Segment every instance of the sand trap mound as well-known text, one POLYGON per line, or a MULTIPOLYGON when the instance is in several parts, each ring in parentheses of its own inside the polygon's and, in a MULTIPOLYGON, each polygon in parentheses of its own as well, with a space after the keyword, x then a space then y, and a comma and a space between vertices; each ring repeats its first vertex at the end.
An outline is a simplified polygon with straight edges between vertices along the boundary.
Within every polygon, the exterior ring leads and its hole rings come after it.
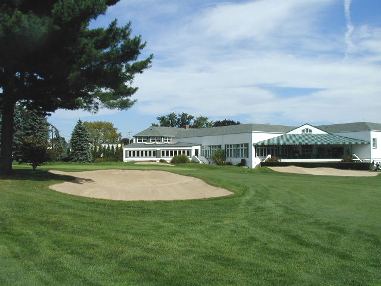
POLYGON ((199 179, 191 177, 184 176, 162 171, 119 170, 100 170, 98 171, 73 172, 49 171, 54 174, 65 175, 77 178, 70 182, 66 182, 50 186, 53 190, 64 193, 80 196, 103 199, 132 201, 143 200, 147 201, 164 200, 177 200, 200 199, 215 197, 227 196, 233 193, 224 189, 211 186, 199 179))
POLYGON ((374 172, 367 171, 351 170, 345 170, 330 168, 306 168, 294 166, 287 166, 283 167, 271 167, 269 168, 275 171, 284 173, 307 174, 311 175, 334 176, 345 176, 364 177, 377 176, 378 173, 374 172))

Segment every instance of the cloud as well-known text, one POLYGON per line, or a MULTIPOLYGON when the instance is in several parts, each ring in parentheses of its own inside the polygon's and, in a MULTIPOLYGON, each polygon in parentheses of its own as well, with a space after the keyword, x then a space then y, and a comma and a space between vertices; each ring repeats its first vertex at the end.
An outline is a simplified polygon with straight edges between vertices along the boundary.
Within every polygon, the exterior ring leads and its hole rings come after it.
POLYGON ((352 23, 351 14, 351 6, 352 0, 344 0, 344 9, 346 21, 346 26, 347 30, 345 34, 346 49, 346 53, 345 54, 347 58, 350 55, 354 49, 354 45, 352 41, 352 36, 354 31, 354 27, 352 23))
POLYGON ((155 55, 153 67, 136 78, 135 85, 140 88, 135 97, 139 101, 133 108, 142 114, 155 116, 173 111, 207 115, 212 118, 221 117, 241 117, 253 122, 284 123, 317 122, 321 123, 363 120, 381 121, 379 96, 381 92, 381 27, 362 25, 353 26, 351 19, 351 1, 344 2, 347 24, 332 28, 329 10, 335 8, 336 0, 269 0, 220 2, 216 1, 174 1, 135 0, 122 2, 106 18, 122 17, 130 19, 148 42, 148 47, 155 55), (291 96, 284 90, 299 89, 299 96, 291 96), (343 61, 343 50, 347 56, 343 61), (343 38, 343 28, 346 32, 343 38))

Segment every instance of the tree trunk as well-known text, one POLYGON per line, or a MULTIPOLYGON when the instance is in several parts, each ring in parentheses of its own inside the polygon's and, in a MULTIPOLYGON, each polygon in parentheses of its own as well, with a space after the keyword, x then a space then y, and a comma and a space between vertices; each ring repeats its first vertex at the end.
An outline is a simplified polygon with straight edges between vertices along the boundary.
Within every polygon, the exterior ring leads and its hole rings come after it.
POLYGON ((1 142, 0 165, 0 174, 10 174, 12 171, 12 152, 14 129, 14 120, 15 102, 11 100, 6 100, 5 97, 3 103, 1 107, 1 142))

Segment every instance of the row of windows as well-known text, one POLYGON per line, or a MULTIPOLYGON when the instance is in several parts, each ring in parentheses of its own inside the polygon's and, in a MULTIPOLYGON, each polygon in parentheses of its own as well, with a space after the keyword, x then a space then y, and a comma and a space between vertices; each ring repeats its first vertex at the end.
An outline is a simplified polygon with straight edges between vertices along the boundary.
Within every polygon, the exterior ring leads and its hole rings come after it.
POLYGON ((191 156, 191 151, 190 149, 188 150, 162 150, 158 151, 154 150, 136 150, 134 151, 130 150, 126 150, 125 153, 125 157, 136 158, 154 158, 158 157, 157 155, 161 156, 162 157, 172 157, 180 155, 185 155, 189 157, 191 156))
POLYGON ((154 143, 168 143, 172 142, 172 138, 168 137, 136 137, 136 142, 139 143, 149 143, 147 142, 154 143))
POLYGON ((152 157, 156 157, 157 153, 156 150, 140 150, 132 151, 126 150, 125 153, 125 157, 152 157))
POLYGON ((161 157, 172 157, 181 155, 185 155, 189 157, 191 156, 191 150, 161 150, 161 157))
MULTIPOLYGON (((249 144, 247 143, 243 143, 241 144, 231 144, 225 145, 225 154, 226 158, 248 158, 249 156, 249 144)), ((210 145, 208 146, 202 146, 201 151, 201 155, 205 157, 206 158, 211 158, 216 150, 221 150, 223 146, 219 145, 210 145)))
POLYGON ((201 149, 201 155, 206 158, 211 158, 216 150, 220 150, 221 149, 221 145, 211 145, 207 146, 202 146, 201 149))
POLYGON ((242 144, 231 144, 225 145, 225 154, 226 158, 248 158, 249 143, 244 143, 242 144))

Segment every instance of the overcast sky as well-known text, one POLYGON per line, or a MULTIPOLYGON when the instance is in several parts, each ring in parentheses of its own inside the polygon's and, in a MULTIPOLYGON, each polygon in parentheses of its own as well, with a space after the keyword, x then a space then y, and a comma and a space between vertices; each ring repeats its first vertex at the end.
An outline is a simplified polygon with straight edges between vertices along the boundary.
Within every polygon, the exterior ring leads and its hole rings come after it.
POLYGON ((316 124, 361 121, 381 122, 381 0, 264 0, 252 1, 182 0, 122 0, 93 23, 92 27, 107 26, 115 17, 121 26, 131 20, 134 34, 140 34, 147 43, 145 54, 154 53, 153 67, 137 77, 134 84, 140 88, 134 97, 139 101, 128 111, 101 110, 98 114, 93 115, 83 111, 57 111, 49 120, 60 129, 62 134, 68 138, 75 123, 79 118, 84 121, 105 120, 113 122, 126 137, 149 126, 157 116, 171 112, 185 112, 197 115, 205 115, 212 119, 231 118, 246 123, 265 123, 299 125, 303 123, 316 124))

